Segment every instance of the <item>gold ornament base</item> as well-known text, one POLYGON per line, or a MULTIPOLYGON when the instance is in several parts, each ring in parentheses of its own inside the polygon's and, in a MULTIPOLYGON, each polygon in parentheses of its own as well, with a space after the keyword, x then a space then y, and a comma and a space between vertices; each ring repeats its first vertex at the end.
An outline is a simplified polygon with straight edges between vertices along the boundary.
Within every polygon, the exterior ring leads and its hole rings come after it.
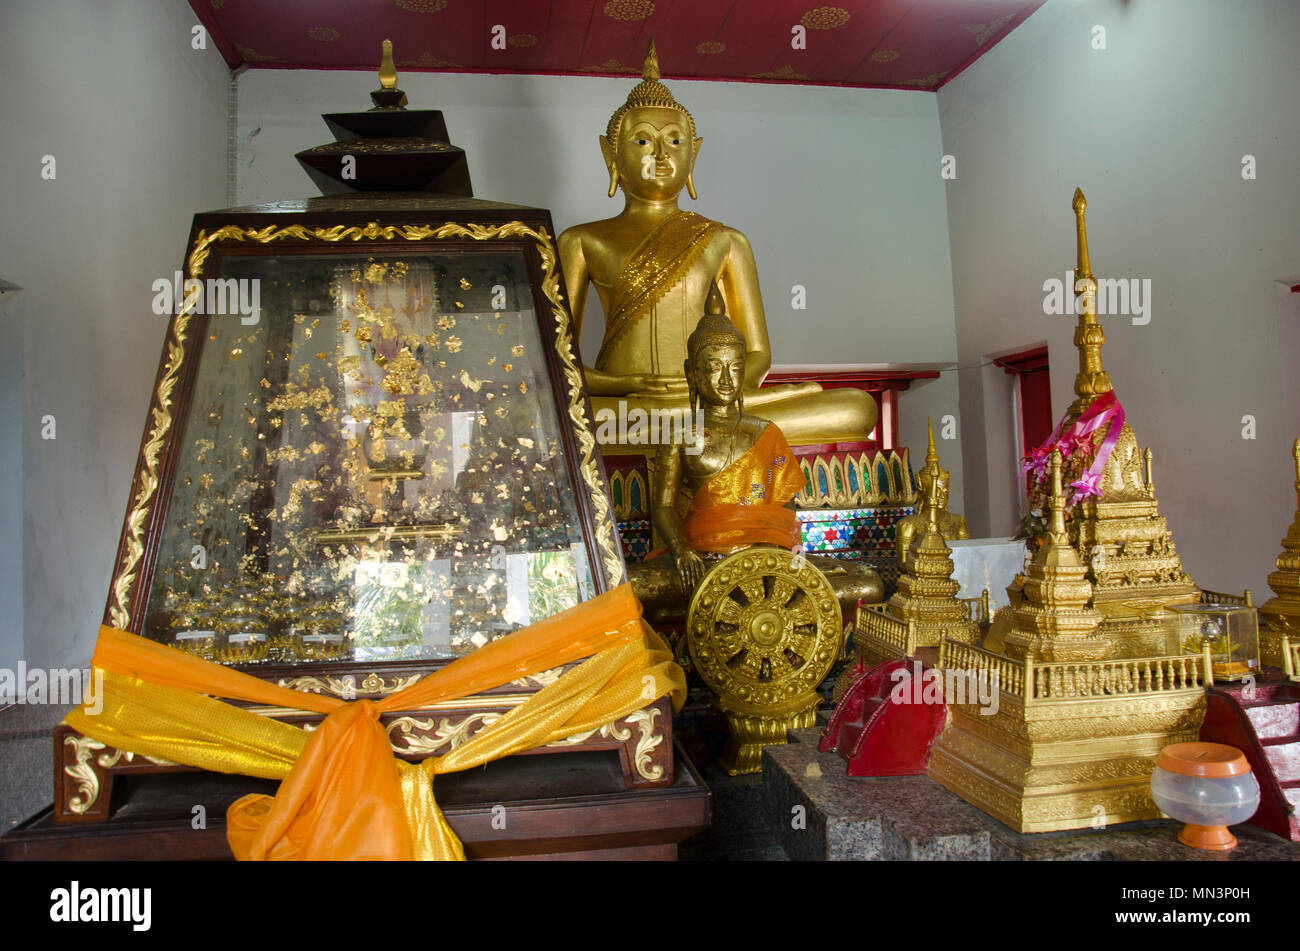
POLYGON ((733 776, 762 772, 762 749, 767 746, 787 744, 789 730, 816 726, 817 712, 821 705, 822 699, 818 696, 796 711, 784 714, 753 715, 727 709, 725 704, 721 705, 729 726, 729 733, 721 764, 728 774, 733 776))
POLYGON ((1294 614, 1275 609, 1271 610, 1267 603, 1259 609, 1259 639, 1260 661, 1262 665, 1285 669, 1285 663, 1283 647, 1284 638, 1290 638, 1293 642, 1300 643, 1300 611, 1294 614))
POLYGON ((928 770, 930 778, 1018 832, 1029 833, 1100 827, 1163 816, 1150 797, 1150 780, 1157 755, 1166 744, 1196 741, 1205 712, 1205 658, 1192 655, 1036 665, 973 647, 944 642, 940 667, 998 675, 998 707, 985 708, 975 703, 948 703, 949 724, 932 748, 928 770))

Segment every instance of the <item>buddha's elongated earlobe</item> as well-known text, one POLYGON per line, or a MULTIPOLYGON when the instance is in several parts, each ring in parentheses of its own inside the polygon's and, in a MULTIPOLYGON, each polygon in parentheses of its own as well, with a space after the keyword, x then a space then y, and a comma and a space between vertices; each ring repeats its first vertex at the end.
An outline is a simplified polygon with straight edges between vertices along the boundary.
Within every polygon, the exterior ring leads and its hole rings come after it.
POLYGON ((698 137, 694 139, 688 174, 686 182, 686 186, 688 193, 692 199, 698 200, 698 196, 693 181, 693 173, 694 165, 698 157, 703 141, 702 137, 698 137))
POLYGON ((616 196, 618 190, 619 178, 617 165, 612 162, 609 166, 610 179, 608 197, 612 198, 616 196))

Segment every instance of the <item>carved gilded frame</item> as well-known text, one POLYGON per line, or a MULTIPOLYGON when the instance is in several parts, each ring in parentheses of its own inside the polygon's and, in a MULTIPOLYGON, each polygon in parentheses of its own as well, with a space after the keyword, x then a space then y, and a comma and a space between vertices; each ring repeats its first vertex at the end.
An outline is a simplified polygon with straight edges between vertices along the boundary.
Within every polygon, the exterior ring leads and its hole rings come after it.
MULTIPOLYGON (((513 220, 491 224, 449 221, 439 224, 381 224, 373 219, 363 224, 318 226, 301 223, 249 227, 232 222, 207 231, 196 222, 186 266, 186 278, 200 278, 211 254, 230 248, 288 242, 327 247, 349 242, 372 247, 391 243, 437 247, 436 242, 508 242, 525 250, 534 279, 534 300, 545 341, 544 312, 553 317, 553 359, 548 353, 548 365, 558 368, 563 392, 552 393, 558 413, 575 445, 568 459, 577 484, 587 490, 578 497, 588 537, 589 558, 597 594, 624 582, 626 574, 604 473, 593 430, 583 374, 576 357, 569 311, 562 291, 556 246, 545 224, 513 220)), ((186 300, 168 329, 110 587, 104 623, 138 633, 143 623, 148 580, 152 577, 151 535, 164 514, 173 449, 182 422, 177 419, 178 386, 189 377, 201 353, 190 338, 197 320, 194 298, 186 300)))

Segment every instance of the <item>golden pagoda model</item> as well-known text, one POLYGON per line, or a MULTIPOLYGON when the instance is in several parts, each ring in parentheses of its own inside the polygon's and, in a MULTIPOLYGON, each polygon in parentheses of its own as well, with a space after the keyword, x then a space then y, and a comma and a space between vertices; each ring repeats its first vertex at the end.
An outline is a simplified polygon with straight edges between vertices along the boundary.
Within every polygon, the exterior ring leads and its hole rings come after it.
POLYGON ((979 628, 975 605, 982 604, 986 615, 987 597, 966 601, 956 598, 961 584, 952 578, 953 562, 942 527, 951 520, 943 505, 950 473, 940 465, 931 422, 926 466, 917 477, 924 490, 922 510, 918 515, 924 520, 916 538, 909 546, 896 593, 883 605, 863 605, 853 639, 859 660, 844 671, 836 685, 836 699, 848 687, 856 671, 862 671, 889 660, 913 655, 921 647, 938 647, 945 637, 964 643, 979 643, 979 628))
POLYGON ((1077 218, 1078 260, 1075 272, 1080 318, 1073 340, 1081 353, 1075 400, 1048 444, 1029 461, 1043 464, 1041 475, 1031 477, 1032 496, 1045 503, 1047 519, 1023 581, 1012 593, 1011 627, 996 651, 944 638, 937 666, 972 676, 997 678, 997 706, 949 701, 949 725, 931 750, 929 776, 1020 833, 1094 827, 1161 816, 1148 790, 1156 755, 1166 744, 1196 740, 1205 709, 1205 684, 1213 682, 1209 656, 1182 653, 1169 636, 1164 607, 1198 601, 1201 594, 1182 569, 1157 506, 1148 452, 1142 456, 1100 360, 1104 335, 1095 315, 1096 282, 1090 272, 1082 193, 1076 190, 1073 205, 1077 218), (1064 476, 1069 472, 1079 501, 1067 528, 1064 476), (1061 445, 1079 450, 1063 458, 1061 445))
POLYGON ((1283 637, 1287 638, 1292 645, 1300 645, 1300 438, 1292 445, 1296 468, 1297 511, 1287 534, 1282 541, 1283 550, 1275 560, 1276 571, 1268 575, 1268 584, 1276 595, 1259 608, 1261 623, 1259 635, 1261 663, 1282 668, 1287 667, 1283 655, 1283 637))

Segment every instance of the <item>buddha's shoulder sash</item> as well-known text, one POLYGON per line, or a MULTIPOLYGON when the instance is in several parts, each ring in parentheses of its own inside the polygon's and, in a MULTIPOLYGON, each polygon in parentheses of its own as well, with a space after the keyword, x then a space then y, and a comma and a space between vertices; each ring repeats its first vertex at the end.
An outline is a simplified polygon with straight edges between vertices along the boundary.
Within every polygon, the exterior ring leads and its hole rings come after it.
POLYGON ((692 508, 700 508, 721 504, 758 504, 767 503, 784 505, 792 499, 803 486, 793 452, 780 428, 769 422, 753 446, 715 475, 696 493, 692 508))
POLYGON ((728 551, 755 543, 773 544, 790 549, 800 542, 800 528, 795 514, 785 506, 799 491, 803 481, 792 451, 779 427, 770 422, 752 447, 714 476, 696 492, 684 526, 688 542, 696 550, 728 551))
POLYGON ((673 288, 682 281, 723 225, 693 212, 679 210, 662 221, 642 240, 623 263, 615 280, 605 334, 597 364, 602 363, 607 352, 635 323, 646 315, 673 288))

